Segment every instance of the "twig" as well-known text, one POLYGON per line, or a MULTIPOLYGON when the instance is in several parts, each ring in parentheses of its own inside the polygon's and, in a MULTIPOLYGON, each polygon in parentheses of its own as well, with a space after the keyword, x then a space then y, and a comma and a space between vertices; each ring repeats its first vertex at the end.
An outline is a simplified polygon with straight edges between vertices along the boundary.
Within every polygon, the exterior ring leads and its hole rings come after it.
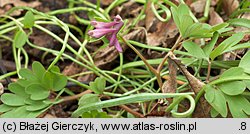
POLYGON ((141 118, 145 118, 143 117, 145 116, 140 113, 133 110, 125 105, 121 105, 118 107, 120 107, 126 111, 132 114, 137 117, 141 118))
POLYGON ((206 80, 207 84, 209 82, 211 70, 211 61, 208 61, 208 70, 206 80))
POLYGON ((92 92, 91 90, 87 90, 83 92, 72 96, 63 97, 62 100, 63 98, 63 102, 75 100, 81 97, 86 94, 88 94, 92 92))

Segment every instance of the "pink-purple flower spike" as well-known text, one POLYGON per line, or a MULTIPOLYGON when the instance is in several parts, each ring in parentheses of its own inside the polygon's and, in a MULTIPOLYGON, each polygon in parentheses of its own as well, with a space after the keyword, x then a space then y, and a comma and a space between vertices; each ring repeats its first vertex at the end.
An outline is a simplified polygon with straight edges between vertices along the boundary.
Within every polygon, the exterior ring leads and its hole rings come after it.
POLYGON ((112 22, 105 22, 91 21, 91 26, 92 24, 95 28, 94 30, 90 30, 88 33, 88 35, 95 38, 99 38, 103 36, 107 36, 106 37, 109 41, 110 42, 109 46, 115 46, 118 52, 122 52, 122 47, 121 47, 117 38, 117 34, 124 24, 122 19, 118 14, 114 19, 114 21, 112 22))

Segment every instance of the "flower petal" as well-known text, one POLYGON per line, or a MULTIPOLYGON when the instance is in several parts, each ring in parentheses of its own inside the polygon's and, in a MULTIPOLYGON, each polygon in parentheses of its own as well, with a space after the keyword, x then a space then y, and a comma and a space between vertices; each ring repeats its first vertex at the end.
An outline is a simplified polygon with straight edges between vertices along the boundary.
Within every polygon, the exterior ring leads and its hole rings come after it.
POLYGON ((123 20, 122 19, 118 14, 114 19, 114 23, 115 22, 117 23, 112 27, 114 28, 118 31, 115 32, 118 33, 120 29, 121 29, 124 24, 123 20))
POLYGON ((91 25, 98 29, 105 28, 110 28, 114 26, 114 25, 118 23, 119 22, 101 22, 95 21, 91 21, 91 25))
POLYGON ((109 41, 109 46, 113 46, 115 43, 117 39, 116 34, 115 32, 113 33, 112 34, 108 36, 108 38, 110 42, 109 41))
POLYGON ((122 51, 122 47, 120 45, 118 40, 117 39, 116 37, 115 40, 114 46, 116 47, 117 51, 121 53, 122 51))
POLYGON ((88 33, 88 35, 95 38, 99 38, 109 33, 115 32, 116 30, 117 29, 112 29, 109 28, 105 29, 100 29, 90 30, 88 33))

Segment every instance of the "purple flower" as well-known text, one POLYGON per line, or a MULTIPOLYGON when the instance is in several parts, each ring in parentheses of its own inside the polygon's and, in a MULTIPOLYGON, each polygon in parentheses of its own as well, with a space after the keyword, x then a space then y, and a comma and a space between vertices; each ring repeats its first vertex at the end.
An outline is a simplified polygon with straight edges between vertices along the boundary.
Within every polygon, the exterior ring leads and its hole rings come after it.
POLYGON ((92 24, 95 28, 94 30, 90 30, 88 33, 88 35, 95 38, 99 38, 103 36, 107 36, 105 37, 110 41, 109 46, 115 46, 118 51, 118 52, 122 52, 122 47, 121 47, 117 38, 117 34, 124 24, 122 19, 118 14, 114 19, 114 21, 112 22, 105 22, 91 21, 91 26, 92 24))

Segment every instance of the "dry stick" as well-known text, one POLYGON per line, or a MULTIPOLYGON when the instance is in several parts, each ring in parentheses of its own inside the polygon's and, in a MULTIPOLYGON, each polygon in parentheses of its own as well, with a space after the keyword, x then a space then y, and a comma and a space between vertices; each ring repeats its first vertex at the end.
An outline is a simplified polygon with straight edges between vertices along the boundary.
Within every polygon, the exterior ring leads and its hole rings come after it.
POLYGON ((88 94, 92 92, 91 90, 87 90, 83 92, 72 96, 63 97, 62 100, 63 98, 63 102, 75 100, 81 97, 86 94, 88 94))
POLYGON ((145 116, 140 113, 133 110, 125 105, 121 105, 118 107, 120 107, 126 111, 132 114, 137 117, 141 118, 145 118, 143 117, 145 116))

